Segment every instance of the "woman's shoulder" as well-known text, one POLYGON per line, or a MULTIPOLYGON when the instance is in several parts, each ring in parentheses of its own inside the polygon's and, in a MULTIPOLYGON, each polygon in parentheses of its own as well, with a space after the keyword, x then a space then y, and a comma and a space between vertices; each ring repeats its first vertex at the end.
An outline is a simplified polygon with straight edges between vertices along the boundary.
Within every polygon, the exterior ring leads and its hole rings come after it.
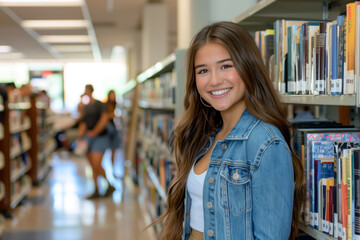
POLYGON ((276 141, 286 142, 284 137, 279 129, 275 126, 271 124, 267 123, 262 120, 259 119, 259 120, 258 124, 254 127, 249 136, 248 140, 251 144, 260 145, 271 142, 276 141))

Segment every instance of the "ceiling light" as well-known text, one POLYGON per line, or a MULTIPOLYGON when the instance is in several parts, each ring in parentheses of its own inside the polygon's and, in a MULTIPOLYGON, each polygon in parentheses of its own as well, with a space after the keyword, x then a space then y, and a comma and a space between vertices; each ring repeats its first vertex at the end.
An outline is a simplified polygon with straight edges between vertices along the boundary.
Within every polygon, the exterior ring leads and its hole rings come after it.
POLYGON ((16 52, 12 52, 10 53, 0 53, 0 59, 22 59, 24 57, 23 53, 16 52))
POLYGON ((60 52, 91 52, 92 50, 91 46, 89 45, 52 45, 53 48, 60 52))
POLYGON ((81 6, 82 4, 82 0, 0 0, 0 6, 7 7, 29 7, 33 6, 39 7, 58 6, 81 6))
POLYGON ((22 22, 22 26, 27 28, 40 29, 54 29, 54 28, 58 29, 77 28, 86 28, 87 26, 87 21, 85 20, 25 20, 23 21, 22 22))
POLYGON ((5 45, 0 45, 0 53, 8 53, 13 51, 13 48, 11 46, 5 45))
POLYGON ((74 42, 78 43, 85 42, 90 42, 90 39, 88 35, 44 35, 39 38, 44 42, 52 43, 56 43, 74 42))

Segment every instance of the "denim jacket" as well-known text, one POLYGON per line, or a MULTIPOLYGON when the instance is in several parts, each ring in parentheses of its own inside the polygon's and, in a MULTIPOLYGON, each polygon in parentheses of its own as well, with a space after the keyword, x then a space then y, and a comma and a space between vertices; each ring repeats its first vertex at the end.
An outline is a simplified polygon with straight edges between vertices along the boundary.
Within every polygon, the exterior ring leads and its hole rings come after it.
MULTIPOLYGON (((290 150, 281 132, 275 127, 260 120, 245 110, 237 124, 226 138, 216 143, 212 151, 203 189, 204 233, 205 240, 248 240, 252 239, 273 240, 287 240, 290 234, 292 215, 294 183, 293 167, 290 150)), ((188 239, 190 234, 190 213, 191 199, 186 191, 185 196, 185 208, 182 240, 188 239)), ((214 139, 213 135, 209 140, 207 147, 199 153, 198 160, 204 155, 214 139)))

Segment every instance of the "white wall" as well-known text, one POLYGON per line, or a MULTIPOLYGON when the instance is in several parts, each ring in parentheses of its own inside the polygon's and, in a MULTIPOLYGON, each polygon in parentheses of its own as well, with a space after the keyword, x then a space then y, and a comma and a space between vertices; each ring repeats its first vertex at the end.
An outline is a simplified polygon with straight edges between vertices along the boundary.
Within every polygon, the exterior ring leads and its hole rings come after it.
POLYGON ((250 8, 251 7, 256 4, 257 0, 209 0, 210 4, 209 3, 210 9, 209 8, 210 14, 210 22, 223 21, 230 21, 235 17, 239 15, 250 8))

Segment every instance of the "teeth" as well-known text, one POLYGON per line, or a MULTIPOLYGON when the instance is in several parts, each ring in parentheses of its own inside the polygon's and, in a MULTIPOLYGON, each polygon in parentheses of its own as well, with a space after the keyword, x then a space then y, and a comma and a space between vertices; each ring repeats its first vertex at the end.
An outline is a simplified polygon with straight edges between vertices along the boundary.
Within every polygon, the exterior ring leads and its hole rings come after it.
POLYGON ((217 91, 211 91, 211 94, 214 95, 220 95, 225 93, 231 90, 230 89, 230 88, 226 89, 225 89, 217 91))

